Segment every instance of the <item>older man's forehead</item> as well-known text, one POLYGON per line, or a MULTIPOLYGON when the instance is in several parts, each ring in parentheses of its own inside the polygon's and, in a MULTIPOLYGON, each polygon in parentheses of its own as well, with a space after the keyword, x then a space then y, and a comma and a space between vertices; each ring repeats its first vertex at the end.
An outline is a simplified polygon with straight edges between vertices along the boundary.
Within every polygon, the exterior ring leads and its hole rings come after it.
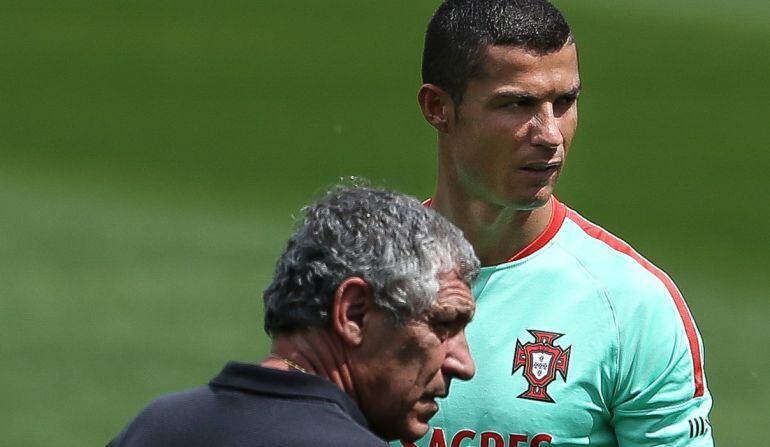
POLYGON ((472 294, 470 286, 462 280, 455 271, 440 278, 439 284, 439 288, 436 301, 432 307, 431 312, 434 314, 447 312, 460 315, 467 314, 469 320, 475 311, 475 300, 472 294))

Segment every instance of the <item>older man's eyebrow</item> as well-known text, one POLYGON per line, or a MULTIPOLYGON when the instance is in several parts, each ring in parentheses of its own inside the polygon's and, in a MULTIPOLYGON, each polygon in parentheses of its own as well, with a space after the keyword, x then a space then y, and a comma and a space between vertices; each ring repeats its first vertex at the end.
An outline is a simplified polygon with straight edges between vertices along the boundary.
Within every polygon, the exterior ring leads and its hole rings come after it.
POLYGON ((450 308, 448 306, 435 308, 430 312, 429 316, 439 322, 449 322, 451 321, 463 323, 467 323, 471 321, 475 313, 475 306, 470 304, 468 305, 458 306, 454 306, 450 308))

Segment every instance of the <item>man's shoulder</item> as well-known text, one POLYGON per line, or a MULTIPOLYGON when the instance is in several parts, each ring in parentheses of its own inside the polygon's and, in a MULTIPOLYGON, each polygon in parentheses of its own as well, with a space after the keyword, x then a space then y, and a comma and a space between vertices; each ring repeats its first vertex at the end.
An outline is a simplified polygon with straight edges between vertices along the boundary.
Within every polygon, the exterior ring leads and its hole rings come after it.
POLYGON ((176 442, 167 436, 171 433, 181 434, 185 432, 178 428, 186 425, 184 421, 190 414, 197 413, 203 402, 209 398, 210 390, 205 385, 194 389, 162 395, 153 400, 138 413, 135 417, 109 445, 117 447, 121 446, 184 445, 184 439, 176 442))
MULTIPOLYGON (((682 381, 695 386, 693 395, 699 396, 703 394, 702 356, 697 328, 682 294, 669 275, 644 257, 622 239, 570 210, 565 221, 565 231, 568 236, 561 245, 571 252, 602 285, 612 308, 620 335, 621 352, 635 353, 627 359, 632 362, 641 358, 646 358, 647 371, 652 373, 646 378, 652 381, 663 375, 674 377, 671 368, 681 368, 682 381)), ((638 379, 642 370, 626 366, 635 373, 628 375, 638 379)))
POLYGON ((347 445, 382 446, 386 444, 366 428, 355 421, 339 403, 327 399, 322 396, 301 396, 276 392, 272 393, 258 393, 243 389, 209 385, 185 391, 160 396, 145 407, 110 445, 115 447, 142 446, 167 446, 260 445, 270 444, 285 445, 302 445, 310 443, 322 446, 342 446, 347 445))
POLYGON ((572 210, 568 208, 567 217, 557 240, 559 247, 573 257, 580 266, 589 275, 605 290, 610 301, 627 300, 637 301, 641 299, 648 304, 653 304, 659 300, 663 301, 657 304, 664 304, 671 300, 676 288, 672 279, 661 269, 643 256, 624 240, 572 210))

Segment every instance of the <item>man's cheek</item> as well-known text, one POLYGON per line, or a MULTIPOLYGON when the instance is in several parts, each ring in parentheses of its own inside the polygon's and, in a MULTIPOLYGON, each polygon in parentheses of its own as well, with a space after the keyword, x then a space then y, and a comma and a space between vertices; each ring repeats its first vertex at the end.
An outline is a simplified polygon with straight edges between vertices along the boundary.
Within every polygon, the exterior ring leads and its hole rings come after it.
POLYGON ((420 364, 424 359, 424 350, 421 346, 419 341, 413 338, 410 338, 405 341, 397 352, 397 359, 403 367, 413 367, 420 364))

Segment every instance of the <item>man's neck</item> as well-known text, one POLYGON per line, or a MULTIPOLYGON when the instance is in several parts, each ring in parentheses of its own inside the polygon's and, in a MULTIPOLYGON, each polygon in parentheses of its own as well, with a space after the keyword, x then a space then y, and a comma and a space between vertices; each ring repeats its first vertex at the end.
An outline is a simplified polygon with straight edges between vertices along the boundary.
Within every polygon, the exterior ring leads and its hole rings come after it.
POLYGON ((462 230, 465 236, 473 246, 483 266, 496 265, 507 261, 534 241, 547 228, 553 212, 553 197, 543 206, 531 210, 490 204, 477 198, 465 197, 450 197, 439 189, 431 202, 431 207, 445 216, 462 230))
POLYGON ((355 401, 356 395, 347 357, 339 341, 327 331, 318 329, 310 329, 291 334, 276 336, 273 340, 270 353, 260 364, 261 366, 288 371, 298 371, 323 377, 329 380, 351 396, 355 401))

